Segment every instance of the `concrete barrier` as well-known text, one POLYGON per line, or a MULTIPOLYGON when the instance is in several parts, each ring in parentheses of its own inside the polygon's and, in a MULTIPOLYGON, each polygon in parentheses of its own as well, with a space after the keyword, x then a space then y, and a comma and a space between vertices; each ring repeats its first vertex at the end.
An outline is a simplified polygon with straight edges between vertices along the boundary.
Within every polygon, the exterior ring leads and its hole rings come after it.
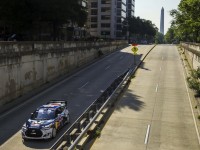
POLYGON ((111 42, 101 41, 99 42, 33 42, 0 42, 0 106, 5 104, 44 84, 50 82, 54 79, 69 73, 74 70, 98 58, 100 53, 98 52, 100 51, 104 54, 110 53, 127 46, 127 41, 113 41, 111 42))
POLYGON ((180 44, 182 48, 184 53, 185 53, 185 57, 186 56, 189 63, 191 67, 191 68, 196 69, 199 67, 200 67, 200 44, 198 43, 182 43, 180 44))

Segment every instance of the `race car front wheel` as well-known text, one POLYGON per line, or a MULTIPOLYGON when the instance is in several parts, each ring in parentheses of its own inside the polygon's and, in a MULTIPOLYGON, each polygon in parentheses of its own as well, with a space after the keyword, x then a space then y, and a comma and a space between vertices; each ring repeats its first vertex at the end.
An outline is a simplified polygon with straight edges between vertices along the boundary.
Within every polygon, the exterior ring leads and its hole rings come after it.
POLYGON ((52 131, 52 138, 55 138, 57 133, 57 132, 56 128, 53 128, 52 131))

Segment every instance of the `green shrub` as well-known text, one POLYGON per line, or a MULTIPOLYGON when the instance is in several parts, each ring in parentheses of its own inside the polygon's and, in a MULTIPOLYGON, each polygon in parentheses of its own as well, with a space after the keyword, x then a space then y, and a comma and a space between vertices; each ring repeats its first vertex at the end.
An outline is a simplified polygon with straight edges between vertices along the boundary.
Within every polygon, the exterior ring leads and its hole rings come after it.
POLYGON ((95 131, 95 137, 100 137, 101 135, 101 130, 98 126, 97 129, 95 131))
POLYGON ((197 95, 200 95, 200 68, 196 69, 198 70, 192 70, 191 72, 191 76, 187 78, 187 81, 190 88, 196 91, 197 95))

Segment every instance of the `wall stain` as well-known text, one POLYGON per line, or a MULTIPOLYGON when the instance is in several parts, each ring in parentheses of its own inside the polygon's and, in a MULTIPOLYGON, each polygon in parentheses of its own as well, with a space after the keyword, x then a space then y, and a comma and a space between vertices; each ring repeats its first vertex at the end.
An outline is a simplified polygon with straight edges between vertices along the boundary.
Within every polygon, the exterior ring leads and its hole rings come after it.
POLYGON ((60 59, 58 66, 58 68, 62 69, 63 67, 64 69, 64 62, 61 60, 60 59))
POLYGON ((33 71, 26 72, 24 78, 25 76, 25 80, 32 80, 30 79, 36 80, 37 73, 34 67, 33 70, 33 71))
POLYGON ((11 93, 16 92, 16 83, 14 79, 10 79, 10 76, 9 79, 7 83, 6 84, 6 94, 10 94, 11 93))
POLYGON ((48 74, 51 74, 55 72, 55 67, 54 66, 50 66, 47 68, 48 74))
POLYGON ((31 80, 31 77, 32 71, 28 71, 30 72, 26 72, 25 75, 25 80, 31 80))

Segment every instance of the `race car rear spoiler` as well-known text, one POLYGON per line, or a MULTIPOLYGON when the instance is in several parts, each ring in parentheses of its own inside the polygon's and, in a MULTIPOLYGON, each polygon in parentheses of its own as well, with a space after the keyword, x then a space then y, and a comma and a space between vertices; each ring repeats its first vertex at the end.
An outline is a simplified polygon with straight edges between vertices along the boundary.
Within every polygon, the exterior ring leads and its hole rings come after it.
POLYGON ((57 103, 58 105, 58 103, 67 107, 67 101, 65 100, 61 100, 57 99, 59 100, 55 99, 54 100, 50 100, 47 104, 51 104, 55 103, 56 104, 57 103))

